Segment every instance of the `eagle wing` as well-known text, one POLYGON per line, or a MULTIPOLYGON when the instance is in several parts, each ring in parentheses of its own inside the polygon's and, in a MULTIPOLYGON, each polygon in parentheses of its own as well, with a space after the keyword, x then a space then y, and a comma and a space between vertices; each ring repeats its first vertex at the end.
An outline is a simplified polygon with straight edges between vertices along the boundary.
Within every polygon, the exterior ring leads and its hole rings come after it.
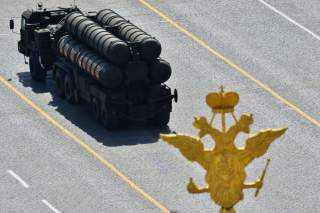
POLYGON ((287 129, 288 128, 281 128, 277 129, 269 129, 261 131, 254 135, 250 137, 246 140, 246 145, 242 153, 241 158, 245 165, 249 164, 251 161, 265 154, 267 151, 271 143, 278 138, 283 134, 284 134, 287 129))
POLYGON ((209 165, 208 160, 209 151, 204 151, 204 146, 200 138, 197 138, 189 135, 177 134, 160 134, 160 138, 164 141, 171 145, 179 149, 179 150, 184 157, 190 161, 199 163, 203 168, 207 170, 209 165))

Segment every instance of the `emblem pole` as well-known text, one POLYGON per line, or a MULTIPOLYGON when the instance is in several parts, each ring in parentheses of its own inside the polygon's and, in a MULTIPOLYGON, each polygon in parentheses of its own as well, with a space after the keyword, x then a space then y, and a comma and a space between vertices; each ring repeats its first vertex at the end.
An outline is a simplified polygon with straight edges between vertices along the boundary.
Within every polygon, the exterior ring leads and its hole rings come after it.
MULTIPOLYGON (((264 177, 265 179, 266 172, 270 162, 270 159, 267 159, 267 162, 260 178, 261 183, 263 183, 264 177)), ((255 193, 255 197, 257 197, 260 191, 261 187, 257 188, 257 189, 255 193)))

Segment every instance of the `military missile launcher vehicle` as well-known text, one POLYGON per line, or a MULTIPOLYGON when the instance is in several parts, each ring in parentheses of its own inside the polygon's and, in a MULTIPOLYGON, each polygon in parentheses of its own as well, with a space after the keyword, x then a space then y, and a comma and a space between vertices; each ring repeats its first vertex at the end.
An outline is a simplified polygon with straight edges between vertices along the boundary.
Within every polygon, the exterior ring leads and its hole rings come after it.
MULTIPOLYGON (((29 57, 29 66, 32 79, 36 81, 46 81, 47 72, 51 72, 56 85, 58 95, 64 98, 69 102, 75 104, 82 100, 91 104, 94 117, 97 122, 101 123, 108 129, 120 128, 128 123, 145 123, 162 126, 168 124, 172 107, 172 100, 177 101, 177 90, 172 91, 165 83, 170 77, 171 73, 170 64, 160 57, 161 45, 159 41, 112 10, 106 9, 95 12, 85 12, 76 7, 49 9, 43 8, 42 4, 38 4, 38 8, 34 10, 27 10, 22 13, 20 34, 21 38, 18 42, 18 51, 26 57, 29 57)), ((14 29, 14 21, 10 19, 10 28, 14 29)))

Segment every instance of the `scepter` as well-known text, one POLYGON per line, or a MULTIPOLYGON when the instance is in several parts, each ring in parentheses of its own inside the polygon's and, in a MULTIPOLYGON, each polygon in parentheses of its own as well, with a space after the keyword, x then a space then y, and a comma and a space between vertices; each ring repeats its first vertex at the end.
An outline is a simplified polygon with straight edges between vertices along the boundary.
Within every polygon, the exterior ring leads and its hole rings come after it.
MULTIPOLYGON (((261 183, 263 183, 264 177, 265 179, 266 172, 270 162, 270 159, 267 159, 267 162, 260 178, 261 183)), ((257 197, 259 193, 261 188, 262 188, 262 186, 258 188, 257 189, 255 193, 255 197, 257 197)))

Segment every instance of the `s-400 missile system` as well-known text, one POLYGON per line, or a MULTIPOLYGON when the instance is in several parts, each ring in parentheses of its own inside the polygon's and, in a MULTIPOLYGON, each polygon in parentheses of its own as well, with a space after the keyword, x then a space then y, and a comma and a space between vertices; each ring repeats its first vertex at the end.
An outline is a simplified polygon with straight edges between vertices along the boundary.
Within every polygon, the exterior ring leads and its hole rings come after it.
MULTIPOLYGON (((112 10, 106 9, 95 12, 85 12, 76 7, 49 9, 44 8, 40 3, 37 9, 24 11, 21 18, 20 41, 18 41, 18 49, 20 53, 29 58, 30 73, 33 80, 38 81, 45 81, 48 71, 52 72, 58 95, 64 98, 69 102, 75 104, 82 100, 91 104, 94 117, 97 122, 102 123, 108 130, 122 127, 128 123, 142 123, 163 126, 169 122, 173 99, 177 102, 177 90, 172 91, 165 83, 171 77, 171 68, 169 63, 160 57, 161 45, 159 41, 112 10)), ((10 28, 14 29, 14 22, 10 19, 10 28)))

